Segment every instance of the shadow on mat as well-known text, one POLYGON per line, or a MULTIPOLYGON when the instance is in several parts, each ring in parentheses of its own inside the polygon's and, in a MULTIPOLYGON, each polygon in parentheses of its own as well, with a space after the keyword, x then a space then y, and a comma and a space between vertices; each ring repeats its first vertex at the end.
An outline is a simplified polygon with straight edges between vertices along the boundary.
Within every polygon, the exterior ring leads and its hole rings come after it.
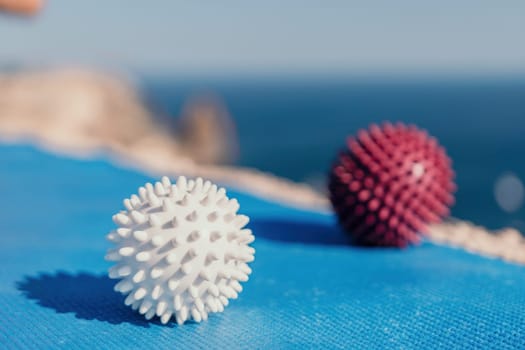
POLYGON ((250 221, 248 227, 253 231, 256 238, 259 237, 266 239, 290 243, 295 243, 317 245, 352 245, 351 241, 347 235, 338 227, 337 223, 323 222, 296 219, 290 220, 283 218, 255 218, 250 221))
POLYGON ((72 274, 67 272, 60 272, 52 274, 43 273, 34 277, 26 276, 24 280, 17 283, 17 289, 23 293, 28 299, 35 300, 41 306, 52 309, 59 313, 74 313, 76 318, 88 320, 96 320, 116 324, 127 323, 143 327, 147 327, 158 322, 146 321, 143 316, 133 311, 123 303, 124 297, 112 289, 116 282, 103 275, 95 275, 87 273, 72 274))

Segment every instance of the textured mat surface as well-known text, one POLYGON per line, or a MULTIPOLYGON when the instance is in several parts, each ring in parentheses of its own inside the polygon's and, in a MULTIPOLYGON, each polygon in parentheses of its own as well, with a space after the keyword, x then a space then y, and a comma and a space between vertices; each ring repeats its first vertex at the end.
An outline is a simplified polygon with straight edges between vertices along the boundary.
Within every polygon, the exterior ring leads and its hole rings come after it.
POLYGON ((508 349, 525 347, 525 268, 491 260, 454 249, 428 244, 405 250, 364 249, 348 246, 330 216, 296 210, 231 191, 241 204, 241 212, 252 217, 250 225, 257 238, 254 245, 257 250, 252 276, 238 299, 230 303, 223 314, 213 314, 206 323, 162 326, 157 322, 148 322, 123 305, 122 298, 112 290, 113 283, 105 274, 109 264, 102 259, 109 245, 103 237, 113 226, 110 216, 121 208, 121 200, 150 178, 137 173, 117 168, 103 161, 79 161, 51 156, 29 147, 2 147, 0 151, 0 348, 134 349, 147 347, 166 348, 338 348, 450 348, 468 349, 481 348, 508 349))

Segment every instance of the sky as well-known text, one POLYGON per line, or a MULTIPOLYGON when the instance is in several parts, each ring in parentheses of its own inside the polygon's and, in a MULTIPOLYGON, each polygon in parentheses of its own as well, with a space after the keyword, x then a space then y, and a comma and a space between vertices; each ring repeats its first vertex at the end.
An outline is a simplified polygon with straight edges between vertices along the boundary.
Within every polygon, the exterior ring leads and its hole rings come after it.
POLYGON ((446 0, 438 1, 350 1, 297 1, 293 0, 239 1, 163 0, 134 2, 127 0, 94 1, 90 0, 47 0, 45 10, 34 19, 0 16, 0 65, 90 65, 124 70, 129 69, 155 73, 176 72, 338 72, 357 73, 406 72, 508 74, 525 73, 525 1, 446 0))

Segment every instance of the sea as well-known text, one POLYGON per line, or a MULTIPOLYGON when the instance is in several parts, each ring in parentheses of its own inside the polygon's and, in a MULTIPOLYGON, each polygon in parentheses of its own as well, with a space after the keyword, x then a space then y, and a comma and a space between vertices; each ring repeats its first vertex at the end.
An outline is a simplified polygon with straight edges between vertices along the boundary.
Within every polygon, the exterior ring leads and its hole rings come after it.
POLYGON ((297 181, 309 183, 321 191, 325 190, 326 174, 338 151, 344 146, 346 138, 371 124, 385 121, 410 123, 425 129, 445 147, 453 162, 458 189, 452 215, 494 229, 510 226, 525 232, 524 184, 525 180, 525 78, 439 78, 393 79, 337 77, 270 77, 248 78, 244 77, 188 78, 145 76, 140 79, 140 86, 147 99, 158 109, 170 115, 178 116, 189 97, 212 94, 223 101, 236 125, 240 146, 238 165, 256 168, 297 181))

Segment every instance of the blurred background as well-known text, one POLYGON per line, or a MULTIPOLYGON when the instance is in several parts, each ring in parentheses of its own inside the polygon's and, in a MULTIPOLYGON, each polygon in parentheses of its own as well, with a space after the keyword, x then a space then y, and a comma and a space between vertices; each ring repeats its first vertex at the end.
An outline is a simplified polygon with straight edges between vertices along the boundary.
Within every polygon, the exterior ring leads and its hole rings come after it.
MULTIPOLYGON (((69 126, 55 129, 54 138, 74 131, 88 139, 102 136, 121 145, 132 143, 150 127, 161 137, 171 139, 179 152, 201 162, 253 167, 325 190, 325 174, 347 136, 368 125, 386 120, 414 123, 438 138, 453 159, 459 188, 453 215, 494 229, 509 225, 525 231, 524 183, 525 174, 525 2, 521 1, 357 1, 225 1, 209 3, 165 0, 146 3, 50 0, 18 10, 32 15, 0 15, 0 132, 22 132, 56 123, 69 126), (96 104, 93 114, 84 112, 96 104), (20 126, 20 120, 35 121, 20 126)), ((62 147, 75 147, 65 142, 62 147)))

